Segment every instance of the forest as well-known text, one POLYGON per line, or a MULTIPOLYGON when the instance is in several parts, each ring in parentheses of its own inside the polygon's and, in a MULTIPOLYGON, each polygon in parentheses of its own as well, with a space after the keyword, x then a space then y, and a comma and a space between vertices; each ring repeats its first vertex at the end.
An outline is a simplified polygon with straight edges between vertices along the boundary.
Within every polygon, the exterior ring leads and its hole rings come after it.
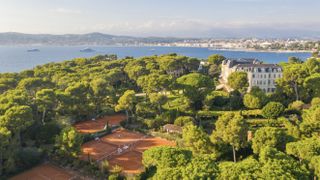
POLYGON ((90 58, 79 58, 58 63, 50 63, 17 73, 0 73, 0 179, 6 179, 45 161, 53 162, 63 167, 71 167, 83 175, 96 179, 126 179, 118 168, 111 170, 94 162, 80 160, 81 144, 97 136, 104 136, 107 131, 90 136, 79 134, 72 125, 89 119, 120 113, 127 114, 127 120, 121 123, 122 127, 175 141, 177 147, 156 147, 145 150, 142 161, 145 171, 130 178, 139 179, 261 179, 320 179, 320 57, 311 57, 305 61, 293 58, 279 64, 283 70, 283 76, 277 80, 276 91, 272 93, 267 93, 256 87, 247 93, 248 81, 246 72, 236 72, 230 75, 228 82, 233 91, 215 90, 219 84, 220 66, 225 57, 215 54, 204 60, 173 54, 137 58, 129 57, 118 59, 116 55, 101 55, 90 58), (182 133, 165 133, 162 127, 167 124, 173 124, 182 128, 182 133), (207 61, 203 68, 199 69, 200 61, 207 61))

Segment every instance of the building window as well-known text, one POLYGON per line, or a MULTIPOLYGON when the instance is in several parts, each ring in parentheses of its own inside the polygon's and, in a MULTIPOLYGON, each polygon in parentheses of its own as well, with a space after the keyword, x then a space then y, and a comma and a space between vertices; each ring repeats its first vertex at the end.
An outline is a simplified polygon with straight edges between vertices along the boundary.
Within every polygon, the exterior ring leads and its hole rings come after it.
POLYGON ((252 74, 252 77, 255 78, 255 74, 252 74))

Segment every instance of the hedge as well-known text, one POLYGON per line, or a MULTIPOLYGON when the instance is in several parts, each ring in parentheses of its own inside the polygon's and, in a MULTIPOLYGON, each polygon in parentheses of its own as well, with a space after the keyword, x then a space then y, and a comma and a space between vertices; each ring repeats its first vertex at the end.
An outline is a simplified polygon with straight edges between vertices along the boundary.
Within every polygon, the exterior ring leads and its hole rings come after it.
POLYGON ((251 126, 249 127, 255 128, 268 126, 273 127, 283 127, 283 122, 279 120, 275 119, 260 119, 256 118, 258 119, 246 119, 246 122, 251 126))
POLYGON ((258 109, 254 109, 256 110, 244 110, 240 111, 241 115, 245 117, 246 118, 250 118, 254 117, 254 118, 258 117, 262 117, 262 110, 258 109))
POLYGON ((121 126, 114 126, 110 128, 105 129, 107 130, 102 130, 95 133, 85 134, 83 136, 83 143, 93 140, 97 137, 99 137, 99 138, 112 133, 112 130, 117 128, 121 126))

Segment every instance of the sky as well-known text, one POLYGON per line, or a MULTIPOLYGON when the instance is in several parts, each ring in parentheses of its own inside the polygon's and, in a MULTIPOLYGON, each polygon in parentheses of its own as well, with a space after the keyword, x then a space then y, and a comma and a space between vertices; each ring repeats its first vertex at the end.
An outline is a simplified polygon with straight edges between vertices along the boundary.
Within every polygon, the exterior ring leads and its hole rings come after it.
POLYGON ((0 32, 13 32, 51 34, 80 34, 94 32, 99 32, 108 34, 138 36, 142 37, 149 36, 174 37, 276 37, 295 37, 320 37, 320 0, 0 0, 0 32))

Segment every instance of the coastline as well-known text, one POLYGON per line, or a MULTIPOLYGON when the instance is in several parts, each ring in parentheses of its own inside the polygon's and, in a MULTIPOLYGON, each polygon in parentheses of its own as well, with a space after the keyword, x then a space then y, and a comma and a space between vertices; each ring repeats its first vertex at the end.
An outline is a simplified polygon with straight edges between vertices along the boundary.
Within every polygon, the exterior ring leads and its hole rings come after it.
POLYGON ((116 54, 119 59, 124 58, 127 56, 131 56, 138 58, 148 56, 167 54, 175 52, 175 53, 186 56, 200 59, 204 59, 213 54, 220 54, 226 57, 233 58, 245 57, 250 58, 257 58, 264 62, 275 63, 286 61, 291 56, 299 57, 304 60, 310 57, 310 53, 293 53, 295 52, 287 53, 278 51, 265 53, 256 51, 249 51, 237 49, 225 49, 209 50, 209 48, 201 47, 189 47, 167 46, 144 46, 140 45, 130 46, 117 46, 88 46, 95 50, 95 52, 87 53, 80 52, 80 49, 87 46, 34 46, 31 48, 36 48, 41 51, 34 53, 29 53, 26 51, 32 47, 21 46, 17 47, 7 46, 0 46, 0 73, 11 72, 19 72, 23 70, 30 69, 40 65, 52 62, 60 62, 80 57, 87 58, 102 54, 116 54))
POLYGON ((236 51, 251 52, 263 52, 278 53, 312 53, 312 50, 266 50, 250 49, 239 49, 241 48, 237 49, 238 48, 230 49, 223 49, 207 48, 210 50, 216 50, 231 51, 236 51))
POLYGON ((206 47, 186 46, 182 46, 170 45, 172 46, 166 45, 161 46, 159 45, 116 45, 118 44, 112 45, 99 45, 95 44, 91 45, 90 44, 86 45, 67 45, 53 44, 49 45, 43 44, 29 44, 31 45, 25 44, 19 44, 17 45, 0 45, 0 47, 28 47, 32 48, 37 47, 41 48, 42 47, 94 47, 113 47, 117 48, 126 47, 146 47, 150 48, 155 47, 166 47, 171 48, 169 47, 188 48, 199 48, 208 49, 214 51, 218 51, 245 52, 262 52, 269 53, 267 52, 274 53, 311 53, 314 51, 310 50, 263 50, 248 48, 220 48, 206 47))

